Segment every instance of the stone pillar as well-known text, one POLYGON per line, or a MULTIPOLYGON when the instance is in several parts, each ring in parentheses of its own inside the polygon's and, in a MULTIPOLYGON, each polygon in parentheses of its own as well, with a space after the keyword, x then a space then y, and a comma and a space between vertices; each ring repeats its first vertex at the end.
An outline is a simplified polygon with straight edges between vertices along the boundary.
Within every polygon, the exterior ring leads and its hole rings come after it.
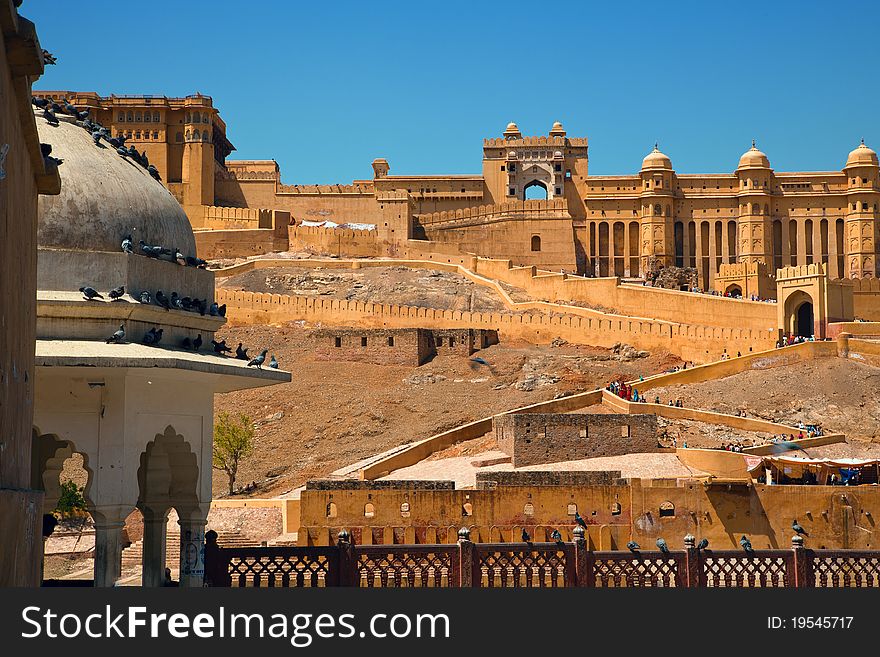
POLYGON ((806 236, 805 229, 805 220, 798 218, 797 221, 797 264, 800 265, 808 264, 807 261, 806 236))
POLYGON ((208 510, 207 505, 203 508, 199 507, 187 510, 178 509, 180 530, 180 572, 179 579, 180 587, 202 587, 204 579, 204 552, 206 519, 208 510))
POLYGON ((147 507, 142 510, 144 527, 142 565, 142 586, 147 587, 160 587, 164 585, 165 579, 167 516, 167 509, 160 510, 147 507))
POLYGON ((115 586, 121 574, 122 531, 128 511, 115 507, 99 507, 91 511, 95 524, 94 587, 111 587, 115 586))
MULTIPOLYGON (((781 266, 786 267, 791 265, 790 230, 791 226, 791 222, 787 217, 781 221, 782 227, 781 233, 782 237, 782 259, 781 266)), ((773 273, 775 276, 775 269, 773 273)))
POLYGON ((849 358, 849 339, 851 338, 851 334, 847 332, 841 332, 837 337, 837 353, 838 357, 845 358, 849 358))

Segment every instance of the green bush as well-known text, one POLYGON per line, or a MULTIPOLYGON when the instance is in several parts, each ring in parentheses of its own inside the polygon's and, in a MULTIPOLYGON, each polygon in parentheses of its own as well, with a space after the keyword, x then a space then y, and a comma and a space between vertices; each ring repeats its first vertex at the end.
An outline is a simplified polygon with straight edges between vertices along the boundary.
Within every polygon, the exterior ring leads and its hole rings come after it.
POLYGON ((87 511, 86 502, 84 496, 84 488, 75 484, 73 480, 61 481, 60 487, 61 493, 55 510, 63 517, 79 515, 87 511))

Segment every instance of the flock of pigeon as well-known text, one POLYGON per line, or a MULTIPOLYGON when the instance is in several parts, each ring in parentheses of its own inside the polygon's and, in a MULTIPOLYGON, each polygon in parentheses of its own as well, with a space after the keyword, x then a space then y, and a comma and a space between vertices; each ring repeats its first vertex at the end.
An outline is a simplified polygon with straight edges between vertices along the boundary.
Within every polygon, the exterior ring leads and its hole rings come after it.
MULTIPOLYGON (((148 291, 142 291, 138 297, 140 303, 149 305, 154 303, 168 310, 173 309, 199 313, 203 316, 226 317, 226 304, 220 305, 215 302, 208 304, 208 300, 188 297, 180 297, 176 291, 169 296, 159 289, 154 296, 148 291)), ((141 252, 148 257, 168 260, 184 266, 204 268, 207 262, 193 256, 185 256, 177 249, 169 249, 159 246, 147 245, 142 239, 139 244, 141 252)), ((236 351, 236 359, 248 361, 248 366, 262 368, 269 351, 265 348, 260 354, 252 358, 248 357, 247 350, 240 341, 236 351)), ((141 343, 151 346, 159 346, 163 336, 163 329, 152 327, 142 336, 141 343)), ((195 339, 184 337, 178 345, 184 349, 199 352, 203 343, 202 337, 199 333, 195 339)), ((125 342, 126 334, 125 327, 122 323, 117 330, 105 340, 107 344, 121 344, 125 342)), ((84 286, 79 288, 85 300, 105 300, 104 296, 93 287, 84 286)), ((122 284, 106 293, 112 302, 124 302, 125 288, 122 284)), ((216 355, 224 356, 232 350, 224 341, 211 340, 213 351, 216 355)), ((121 244, 123 252, 134 255, 131 235, 124 238, 121 244)), ((271 369, 278 369, 278 362, 273 354, 268 364, 271 369)))
MULTIPOLYGON (((666 555, 670 554, 670 549, 666 541, 662 537, 657 539, 655 544, 662 554, 666 555)), ((750 553, 754 552, 754 548, 747 536, 743 535, 739 541, 741 546, 745 552, 750 553)), ((634 554, 639 554, 641 550, 641 546, 635 541, 630 541, 625 545, 629 551, 634 554)), ((794 519, 791 526, 793 531, 798 535, 806 535, 806 531, 799 523, 797 519, 794 519)), ((560 545, 563 541, 562 536, 558 529, 553 529, 550 535, 551 540, 560 545)), ((587 530, 587 523, 580 514, 576 510, 574 518, 577 524, 584 529, 587 530)), ((702 538, 696 546, 697 551, 703 551, 707 549, 710 541, 706 538, 702 538)), ((521 540, 529 545, 532 541, 531 536, 524 527, 521 532, 521 540)))
MULTIPOLYGON (((100 148, 107 148, 102 142, 106 142, 115 149, 120 156, 132 160, 145 169, 155 179, 161 182, 161 177, 157 168, 149 162, 146 151, 140 152, 132 144, 126 149, 125 144, 127 138, 123 135, 112 136, 109 130, 99 123, 90 120, 88 109, 80 110, 65 98, 60 104, 44 97, 32 97, 31 101, 34 106, 42 110, 42 117, 52 126, 59 126, 58 113, 73 116, 77 119, 77 124, 90 133, 95 145, 100 148)), ((48 158, 51 151, 51 144, 41 144, 44 159, 48 158)), ((61 164, 61 160, 54 158, 56 164, 61 164)))

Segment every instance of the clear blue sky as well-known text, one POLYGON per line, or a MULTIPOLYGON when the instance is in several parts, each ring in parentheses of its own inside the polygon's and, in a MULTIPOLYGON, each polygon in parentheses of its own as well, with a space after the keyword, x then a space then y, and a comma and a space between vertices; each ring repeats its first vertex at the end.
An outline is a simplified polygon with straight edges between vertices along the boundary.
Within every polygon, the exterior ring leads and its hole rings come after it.
POLYGON ((512 119, 526 135, 546 134, 554 120, 562 121, 570 136, 589 137, 591 174, 634 173, 656 139, 679 173, 731 172, 754 137, 776 170, 838 170, 860 138, 880 150, 878 64, 880 3, 873 1, 672 1, 491 2, 448 0, 442 3, 338 1, 126 0, 25 0, 20 12, 36 22, 42 45, 58 56, 58 66, 48 68, 36 88, 91 90, 99 93, 184 95, 198 91, 213 96, 240 159, 277 159, 285 183, 333 183, 371 176, 370 162, 376 157, 388 158, 393 173, 480 173, 482 138, 499 135, 512 119))

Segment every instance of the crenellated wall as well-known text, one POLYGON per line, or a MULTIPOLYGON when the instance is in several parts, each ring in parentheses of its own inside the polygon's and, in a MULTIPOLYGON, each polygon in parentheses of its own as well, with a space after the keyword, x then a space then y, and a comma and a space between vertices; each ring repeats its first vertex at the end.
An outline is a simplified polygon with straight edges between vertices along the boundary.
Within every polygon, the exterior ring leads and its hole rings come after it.
POLYGON ((880 278, 864 278, 860 279, 851 279, 853 295, 853 308, 855 318, 875 322, 880 320, 880 278))
POLYGON ((677 324, 609 315, 583 308, 570 307, 562 308, 549 304, 535 303, 525 304, 527 312, 491 313, 441 310, 417 307, 343 300, 319 299, 218 289, 216 295, 218 303, 226 303, 229 309, 227 317, 232 325, 278 323, 299 320, 332 325, 377 328, 484 328, 497 330, 502 340, 521 339, 540 344, 548 343, 558 336, 573 343, 610 347, 619 342, 626 342, 643 349, 666 349, 686 359, 701 362, 719 357, 724 350, 757 351, 772 347, 777 336, 747 329, 725 329, 686 324, 677 324))

